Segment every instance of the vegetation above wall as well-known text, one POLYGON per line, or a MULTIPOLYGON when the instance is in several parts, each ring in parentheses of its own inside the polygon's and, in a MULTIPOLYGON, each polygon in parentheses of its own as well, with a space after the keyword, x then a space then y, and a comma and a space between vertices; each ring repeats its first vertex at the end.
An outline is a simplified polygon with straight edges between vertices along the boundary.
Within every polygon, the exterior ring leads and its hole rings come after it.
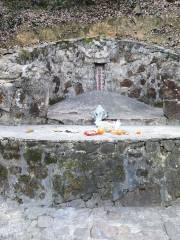
MULTIPOLYGON (((3 0, 4 3, 7 7, 12 8, 22 8, 39 7, 47 8, 48 7, 60 7, 78 5, 84 5, 99 4, 97 3, 102 2, 104 1, 92 0, 3 0)), ((120 3, 128 4, 132 6, 135 5, 138 0, 113 0, 113 2, 120 3)))
POLYGON ((177 49, 179 45, 180 24, 179 20, 180 14, 178 1, 170 0, 144 0, 146 1, 138 0, 72 0, 0 0, 0 14, 1 18, 0 25, 0 48, 8 48, 18 45, 22 46, 44 42, 49 42, 67 38, 103 36, 101 37, 116 37, 129 38, 141 41, 146 41, 152 43, 156 43, 160 45, 177 49))

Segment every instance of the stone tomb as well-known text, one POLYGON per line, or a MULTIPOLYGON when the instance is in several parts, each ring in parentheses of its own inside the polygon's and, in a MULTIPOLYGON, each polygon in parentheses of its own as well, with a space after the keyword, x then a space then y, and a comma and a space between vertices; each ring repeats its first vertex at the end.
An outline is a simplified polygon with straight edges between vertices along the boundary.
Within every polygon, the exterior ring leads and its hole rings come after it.
POLYGON ((164 115, 169 120, 173 119, 180 120, 180 109, 179 105, 180 95, 180 75, 179 54, 164 48, 133 41, 113 39, 104 40, 96 39, 83 39, 79 40, 73 40, 41 45, 17 50, 9 52, 0 58, 0 122, 5 124, 9 123, 13 124, 24 123, 48 123, 49 119, 48 109, 53 105, 65 99, 95 90, 114 92, 132 98, 136 99, 147 104, 164 108, 164 115))
POLYGON ((88 207, 92 208, 103 204, 140 206, 145 205, 162 204, 166 205, 180 196, 180 129, 179 124, 180 77, 179 54, 163 48, 132 41, 113 39, 104 40, 82 39, 42 45, 10 52, 0 59, 0 193, 20 202, 36 201, 37 203, 49 205, 88 207), (118 136, 107 133, 101 136, 88 137, 84 135, 84 131, 89 129, 95 130, 89 113, 96 108, 99 103, 109 112, 108 119, 113 121, 119 118, 122 122, 122 129, 128 131, 130 135, 118 136), (177 126, 168 126, 171 120, 176 121, 177 126), (91 124, 91 126, 82 126, 86 124, 91 124), (137 129, 141 134, 136 134, 137 129), (36 125, 41 123, 45 125, 36 125))

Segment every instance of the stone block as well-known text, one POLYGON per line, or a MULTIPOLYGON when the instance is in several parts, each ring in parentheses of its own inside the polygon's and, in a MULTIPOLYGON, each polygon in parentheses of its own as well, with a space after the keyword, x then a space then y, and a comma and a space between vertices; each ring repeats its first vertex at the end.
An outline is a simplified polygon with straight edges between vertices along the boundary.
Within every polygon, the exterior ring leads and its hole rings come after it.
POLYGON ((160 149, 160 144, 158 142, 148 141, 146 143, 146 149, 147 153, 156 152, 158 152, 160 149))
POLYGON ((114 152, 115 148, 115 144, 113 143, 103 143, 100 149, 101 153, 106 154, 114 152))
POLYGON ((11 108, 11 106, 15 92, 16 90, 13 84, 14 83, 3 82, 5 81, 0 81, 0 109, 10 112, 11 108))
POLYGON ((164 114, 168 119, 173 120, 173 119, 176 120, 180 120, 180 101, 176 100, 166 100, 164 101, 164 105, 163 110, 164 108, 164 114))
POLYGON ((38 227, 42 228, 51 227, 52 227, 53 223, 53 218, 49 216, 43 215, 41 216, 39 216, 38 219, 38 227))
POLYGON ((128 79, 124 79, 124 80, 120 82, 121 87, 128 87, 128 88, 132 86, 133 84, 133 82, 132 81, 128 79))

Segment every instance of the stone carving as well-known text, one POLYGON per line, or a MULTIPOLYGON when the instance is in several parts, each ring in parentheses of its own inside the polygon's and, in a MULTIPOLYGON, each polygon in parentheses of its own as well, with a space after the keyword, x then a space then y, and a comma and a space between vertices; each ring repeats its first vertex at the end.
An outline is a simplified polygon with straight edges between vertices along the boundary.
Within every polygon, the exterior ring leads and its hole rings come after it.
POLYGON ((93 111, 92 116, 95 121, 96 126, 99 122, 100 122, 108 117, 108 114, 101 105, 98 105, 94 112, 93 111))

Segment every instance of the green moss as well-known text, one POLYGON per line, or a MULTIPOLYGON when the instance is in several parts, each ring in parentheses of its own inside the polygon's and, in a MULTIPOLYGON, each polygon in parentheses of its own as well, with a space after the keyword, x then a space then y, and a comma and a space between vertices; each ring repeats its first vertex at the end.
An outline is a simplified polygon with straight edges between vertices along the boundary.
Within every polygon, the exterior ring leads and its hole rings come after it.
POLYGON ((114 179, 114 181, 123 181, 125 179, 125 175, 123 165, 119 165, 118 167, 117 165, 112 174, 114 179))
POLYGON ((9 151, 13 151, 18 152, 19 150, 19 144, 15 142, 9 142, 5 145, 4 146, 4 150, 9 151))
POLYGON ((52 155, 49 153, 48 152, 45 156, 45 159, 44 160, 46 164, 50 164, 57 163, 57 157, 52 155))
POLYGON ((15 152, 4 152, 3 154, 3 158, 7 160, 10 160, 14 159, 19 160, 20 156, 20 154, 15 152))
POLYGON ((148 175, 148 170, 146 169, 137 169, 136 174, 138 177, 145 177, 145 179, 148 175))
POLYGON ((20 158, 19 147, 18 143, 8 142, 5 146, 1 146, 1 149, 3 158, 8 160, 15 159, 19 160, 20 158))
POLYGON ((93 38, 91 38, 85 37, 84 40, 85 43, 89 44, 93 42, 93 38))
POLYGON ((33 149, 27 148, 25 154, 24 152, 24 157, 27 161, 28 162, 30 163, 35 162, 41 161, 42 151, 43 150, 36 148, 37 149, 33 149))
POLYGON ((25 49, 21 49, 20 53, 19 54, 20 61, 25 62, 33 60, 32 59, 32 55, 30 51, 29 53, 29 51, 25 49))
POLYGON ((65 97, 55 97, 57 98, 49 99, 49 105, 52 105, 57 103, 65 99, 63 98, 65 97))
POLYGON ((40 56, 41 50, 42 49, 34 48, 31 54, 31 58, 34 59, 38 58, 39 54, 40 56))
POLYGON ((8 172, 6 168, 4 166, 0 165, 0 180, 4 180, 7 179, 8 172))
POLYGON ((74 160, 67 160, 67 161, 63 163, 63 166, 67 171, 70 170, 72 171, 78 168, 79 166, 79 165, 78 161, 74 160))
POLYGON ((30 170, 33 175, 38 179, 45 179, 47 177, 48 173, 47 168, 40 163, 40 165, 38 162, 38 165, 36 164, 33 165, 33 163, 31 167, 30 165, 30 170))
POLYGON ((80 177, 75 176, 70 173, 66 174, 65 181, 67 184, 64 188, 63 196, 65 200, 68 200, 71 195, 72 197, 72 193, 75 197, 76 196, 79 194, 83 193, 85 191, 86 181, 85 177, 82 176, 80 177))
POLYGON ((157 101, 159 102, 155 102, 154 105, 154 106, 159 108, 163 108, 163 101, 157 101))
POLYGON ((56 175, 54 175, 52 180, 53 186, 53 188, 58 194, 59 192, 62 196, 63 190, 64 192, 63 183, 61 177, 62 176, 56 175))
MULTIPOLYGON (((21 62, 25 63, 29 61, 33 61, 33 60, 38 58, 41 53, 42 50, 37 48, 34 48, 32 52, 31 52, 26 49, 21 49, 21 51, 19 53, 19 60, 20 64, 21 62)), ((43 49, 45 52, 46 47, 45 49, 43 49)))
POLYGON ((28 175, 21 175, 19 179, 19 182, 28 183, 31 179, 32 178, 28 175))
POLYGON ((23 113, 19 112, 20 113, 16 113, 15 116, 16 119, 20 119, 25 115, 23 113))
POLYGON ((44 194, 44 188, 39 181, 39 180, 33 177, 32 178, 28 176, 24 175, 22 175, 21 178, 22 178, 19 182, 15 184, 15 188, 16 192, 17 193, 22 195, 22 193, 29 197, 33 199, 34 198, 43 198, 44 194))

